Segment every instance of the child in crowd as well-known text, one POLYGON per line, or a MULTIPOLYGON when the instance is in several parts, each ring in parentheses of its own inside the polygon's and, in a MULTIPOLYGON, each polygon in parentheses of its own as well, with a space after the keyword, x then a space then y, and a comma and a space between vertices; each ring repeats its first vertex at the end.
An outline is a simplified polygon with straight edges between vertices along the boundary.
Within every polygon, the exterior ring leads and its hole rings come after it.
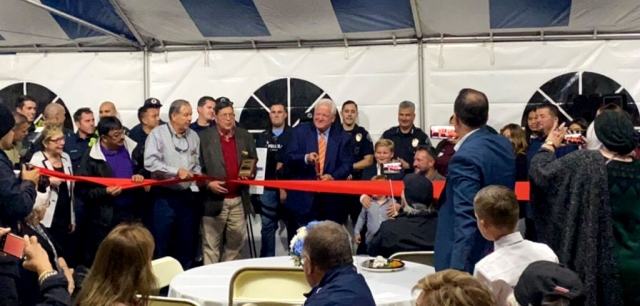
POLYGON ((523 239, 522 235, 516 229, 519 216, 519 206, 514 192, 507 187, 494 185, 485 187, 478 192, 474 200, 474 209, 478 227, 483 237, 490 241, 494 241, 494 251, 476 264, 474 272, 475 276, 492 291, 495 296, 498 305, 505 305, 507 297, 511 294, 520 277, 527 266, 533 262, 543 260, 557 263, 558 259, 556 255, 546 244, 536 243, 523 239))
MULTIPOLYGON (((380 227, 380 224, 388 219, 387 208, 394 203, 394 199, 390 197, 384 196, 373 195, 371 205, 369 209, 363 207, 354 228, 355 237, 354 239, 356 244, 360 244, 362 241, 360 233, 365 223, 367 230, 365 238, 365 243, 369 243, 374 235, 376 234, 380 227)), ((379 181, 388 179, 386 175, 377 175, 372 178, 373 181, 379 181)))

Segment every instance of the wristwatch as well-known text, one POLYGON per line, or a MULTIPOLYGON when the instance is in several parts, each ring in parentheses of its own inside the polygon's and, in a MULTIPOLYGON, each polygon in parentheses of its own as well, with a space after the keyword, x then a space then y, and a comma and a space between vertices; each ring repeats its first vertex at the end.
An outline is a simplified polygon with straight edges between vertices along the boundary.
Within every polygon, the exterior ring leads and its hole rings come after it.
POLYGON ((555 144, 551 141, 545 141, 545 143, 543 144, 545 144, 552 147, 555 151, 556 149, 556 148, 555 144))

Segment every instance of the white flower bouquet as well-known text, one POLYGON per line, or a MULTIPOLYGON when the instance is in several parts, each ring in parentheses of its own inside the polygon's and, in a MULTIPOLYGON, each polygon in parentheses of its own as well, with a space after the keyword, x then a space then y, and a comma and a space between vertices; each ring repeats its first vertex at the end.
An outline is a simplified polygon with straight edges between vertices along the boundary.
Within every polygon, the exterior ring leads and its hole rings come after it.
POLYGON ((291 256, 295 266, 301 266, 301 262, 304 240, 307 234, 307 232, 310 228, 319 223, 319 221, 312 221, 305 226, 298 228, 296 235, 292 239, 289 246, 290 250, 290 256, 291 256))

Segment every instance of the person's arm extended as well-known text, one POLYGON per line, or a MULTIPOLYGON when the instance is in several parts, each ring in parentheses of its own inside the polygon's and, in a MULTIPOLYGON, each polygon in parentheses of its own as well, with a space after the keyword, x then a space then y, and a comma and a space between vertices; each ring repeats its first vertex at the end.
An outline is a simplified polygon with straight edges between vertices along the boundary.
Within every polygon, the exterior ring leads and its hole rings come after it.
POLYGON ((373 154, 369 154, 369 155, 364 156, 364 158, 353 165, 354 170, 362 170, 372 165, 374 160, 374 158, 373 154))
POLYGON ((454 237, 450 268, 462 271, 468 271, 468 259, 471 254, 477 234, 478 229, 473 206, 474 197, 481 188, 481 179, 479 176, 479 169, 466 157, 453 155, 449 169, 449 182, 453 187, 453 205, 455 216, 453 225, 454 231, 454 237))
POLYGON ((28 216, 32 211, 36 196, 36 186, 33 181, 25 180, 21 182, 15 176, 12 167, 0 161, 0 172, 7 175, 0 175, 0 213, 5 218, 13 220, 22 220, 28 216))

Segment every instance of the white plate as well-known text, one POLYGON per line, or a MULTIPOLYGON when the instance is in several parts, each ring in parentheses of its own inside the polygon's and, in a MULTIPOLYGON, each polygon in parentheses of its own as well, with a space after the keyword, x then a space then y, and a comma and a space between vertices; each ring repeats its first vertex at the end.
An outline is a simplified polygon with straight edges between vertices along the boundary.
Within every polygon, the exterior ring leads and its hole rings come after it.
POLYGON ((371 263, 375 260, 373 259, 363 261, 360 265, 360 269, 370 272, 383 272, 381 273, 387 272, 391 272, 400 271, 404 269, 405 269, 405 265, 402 261, 402 266, 397 268, 370 268, 369 265, 371 263))

